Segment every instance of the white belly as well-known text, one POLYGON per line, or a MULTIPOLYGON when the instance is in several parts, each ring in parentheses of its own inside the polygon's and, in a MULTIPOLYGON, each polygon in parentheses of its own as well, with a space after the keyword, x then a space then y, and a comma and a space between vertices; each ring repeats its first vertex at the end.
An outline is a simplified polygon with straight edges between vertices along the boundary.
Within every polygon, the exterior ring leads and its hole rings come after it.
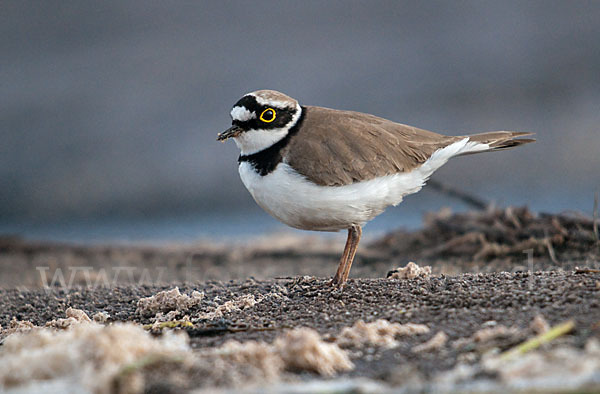
POLYGON ((399 204, 406 195, 418 192, 433 172, 446 162, 451 157, 466 150, 472 143, 467 144, 468 138, 436 151, 421 167, 409 172, 385 176, 344 186, 322 186, 314 184, 296 172, 285 162, 280 163, 274 171, 264 176, 257 174, 250 163, 242 162, 239 166, 239 171, 242 181, 257 203, 267 212, 287 225, 300 229, 326 231, 336 231, 349 228, 352 224, 362 225, 381 213, 389 206, 399 204))

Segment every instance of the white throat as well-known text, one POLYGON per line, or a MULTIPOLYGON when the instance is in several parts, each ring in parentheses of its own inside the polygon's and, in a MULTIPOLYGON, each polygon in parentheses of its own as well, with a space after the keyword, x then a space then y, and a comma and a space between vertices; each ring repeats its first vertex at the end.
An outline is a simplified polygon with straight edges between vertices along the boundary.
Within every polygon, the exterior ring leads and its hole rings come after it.
POLYGON ((286 126, 279 128, 266 130, 258 129, 247 130, 233 139, 240 150, 242 155, 250 155, 268 148, 286 137, 289 131, 297 122, 301 115, 302 109, 298 103, 296 112, 290 122, 286 126))

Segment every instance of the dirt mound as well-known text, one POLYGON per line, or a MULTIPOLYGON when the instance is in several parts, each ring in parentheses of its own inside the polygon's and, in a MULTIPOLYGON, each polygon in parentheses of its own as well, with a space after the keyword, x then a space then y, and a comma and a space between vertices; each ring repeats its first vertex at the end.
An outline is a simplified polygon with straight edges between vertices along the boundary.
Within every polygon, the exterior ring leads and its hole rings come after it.
POLYGON ((434 266, 434 272, 454 273, 463 272, 482 272, 528 270, 531 261, 534 270, 561 269, 573 269, 577 266, 587 266, 598 261, 600 257, 600 247, 592 219, 576 214, 568 215, 534 214, 525 207, 510 207, 505 209, 489 209, 485 211, 471 211, 466 213, 452 214, 446 211, 426 215, 423 229, 414 232, 398 231, 389 234, 369 245, 369 249, 378 250, 384 256, 393 259, 398 257, 416 261, 421 265, 428 264, 434 266))

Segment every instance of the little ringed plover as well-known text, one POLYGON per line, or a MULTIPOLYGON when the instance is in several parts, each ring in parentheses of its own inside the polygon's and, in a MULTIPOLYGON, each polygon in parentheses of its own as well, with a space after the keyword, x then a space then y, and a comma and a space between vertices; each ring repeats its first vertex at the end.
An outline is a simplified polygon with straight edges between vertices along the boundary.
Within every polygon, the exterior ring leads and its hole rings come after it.
POLYGON ((332 283, 341 287, 347 279, 362 232, 362 226, 385 210, 387 206, 399 204, 405 196, 419 191, 432 174, 454 156, 507 149, 535 141, 534 139, 516 138, 533 134, 524 132, 497 131, 465 136, 446 136, 359 112, 337 110, 314 106, 301 106, 298 101, 282 93, 271 90, 260 90, 244 95, 231 109, 232 127, 217 135, 220 142, 232 137, 241 151, 238 161, 241 180, 259 206, 283 223, 298 229, 324 231, 348 230, 347 241, 336 273, 332 283))

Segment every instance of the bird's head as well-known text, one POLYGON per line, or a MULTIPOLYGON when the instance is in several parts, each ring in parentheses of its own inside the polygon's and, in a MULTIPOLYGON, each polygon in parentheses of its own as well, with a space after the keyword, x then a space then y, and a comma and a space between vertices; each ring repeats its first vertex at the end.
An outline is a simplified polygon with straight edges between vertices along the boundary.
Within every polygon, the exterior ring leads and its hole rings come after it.
POLYGON ((218 134, 217 140, 222 141, 233 138, 244 156, 258 152, 271 146, 285 137, 298 120, 301 114, 302 110, 298 102, 294 99, 282 93, 271 90, 259 90, 245 95, 235 103, 230 113, 232 120, 232 126, 224 132, 218 134))

